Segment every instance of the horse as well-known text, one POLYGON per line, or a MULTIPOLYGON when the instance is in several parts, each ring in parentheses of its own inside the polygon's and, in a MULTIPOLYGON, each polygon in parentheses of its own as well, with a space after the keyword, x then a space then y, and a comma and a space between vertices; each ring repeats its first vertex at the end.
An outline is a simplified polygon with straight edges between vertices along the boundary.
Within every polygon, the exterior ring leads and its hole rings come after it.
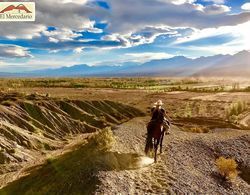
MULTIPOLYGON (((157 153, 159 143, 160 145, 160 153, 162 153, 162 144, 164 136, 166 129, 163 125, 162 123, 155 121, 150 121, 147 126, 147 137, 146 139, 145 152, 147 156, 150 150, 151 152, 154 148, 154 161, 156 164, 157 160, 157 153)), ((169 129, 169 126, 168 127, 169 129)))

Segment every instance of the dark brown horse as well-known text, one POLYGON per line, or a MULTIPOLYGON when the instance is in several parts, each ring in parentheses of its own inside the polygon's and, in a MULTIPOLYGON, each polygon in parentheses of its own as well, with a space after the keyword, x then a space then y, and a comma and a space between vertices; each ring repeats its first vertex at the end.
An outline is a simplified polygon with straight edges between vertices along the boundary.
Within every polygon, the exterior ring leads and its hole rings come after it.
POLYGON ((157 159, 157 153, 159 143, 160 145, 160 153, 162 153, 162 144, 165 132, 166 129, 163 126, 163 124, 156 121, 152 121, 148 123, 147 128, 147 136, 145 150, 147 156, 150 151, 154 150, 154 160, 156 163, 157 159))

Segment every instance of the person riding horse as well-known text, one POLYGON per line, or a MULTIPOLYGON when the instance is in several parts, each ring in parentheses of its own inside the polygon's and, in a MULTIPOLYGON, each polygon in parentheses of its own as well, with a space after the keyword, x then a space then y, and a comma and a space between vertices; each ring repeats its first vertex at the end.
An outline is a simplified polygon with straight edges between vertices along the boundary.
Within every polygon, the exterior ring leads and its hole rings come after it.
POLYGON ((162 143, 164 136, 165 133, 169 134, 170 123, 168 119, 170 118, 166 115, 166 112, 164 108, 162 108, 163 102, 160 100, 158 100, 155 104, 155 105, 151 110, 151 119, 149 123, 147 125, 147 136, 145 149, 145 153, 147 154, 149 150, 153 149, 154 147, 155 151, 155 162, 156 160, 156 154, 159 142, 160 144, 160 152, 162 152, 162 143), (153 142, 154 140, 154 144, 153 142))
POLYGON ((148 124, 148 130, 153 129, 149 127, 151 126, 149 125, 153 125, 155 123, 160 123, 162 126, 162 130, 168 134, 169 134, 169 131, 170 123, 168 119, 170 117, 168 117, 164 108, 162 108, 163 102, 160 100, 159 100, 155 103, 155 106, 151 108, 151 117, 152 115, 150 122, 148 124))

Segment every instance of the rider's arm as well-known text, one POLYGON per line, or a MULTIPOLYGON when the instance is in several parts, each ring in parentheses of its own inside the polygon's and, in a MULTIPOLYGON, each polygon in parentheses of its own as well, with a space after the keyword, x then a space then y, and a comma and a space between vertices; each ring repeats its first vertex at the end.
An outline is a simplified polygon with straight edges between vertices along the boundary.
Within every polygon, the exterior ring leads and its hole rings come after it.
POLYGON ((167 114, 164 108, 163 110, 164 116, 164 120, 166 120, 170 126, 170 123, 171 119, 170 118, 167 114))

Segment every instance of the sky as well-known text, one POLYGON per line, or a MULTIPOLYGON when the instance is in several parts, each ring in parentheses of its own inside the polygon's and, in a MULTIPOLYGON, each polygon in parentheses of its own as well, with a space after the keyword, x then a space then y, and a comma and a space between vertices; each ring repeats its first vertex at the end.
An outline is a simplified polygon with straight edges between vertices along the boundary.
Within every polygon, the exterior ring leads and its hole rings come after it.
POLYGON ((234 54, 243 50, 250 50, 250 0, 52 0, 36 0, 36 22, 0 22, 0 72, 17 72, 69 66, 80 64, 87 64, 93 66, 110 65, 139 64, 156 59, 164 59, 182 55, 191 58, 221 54, 234 54))

